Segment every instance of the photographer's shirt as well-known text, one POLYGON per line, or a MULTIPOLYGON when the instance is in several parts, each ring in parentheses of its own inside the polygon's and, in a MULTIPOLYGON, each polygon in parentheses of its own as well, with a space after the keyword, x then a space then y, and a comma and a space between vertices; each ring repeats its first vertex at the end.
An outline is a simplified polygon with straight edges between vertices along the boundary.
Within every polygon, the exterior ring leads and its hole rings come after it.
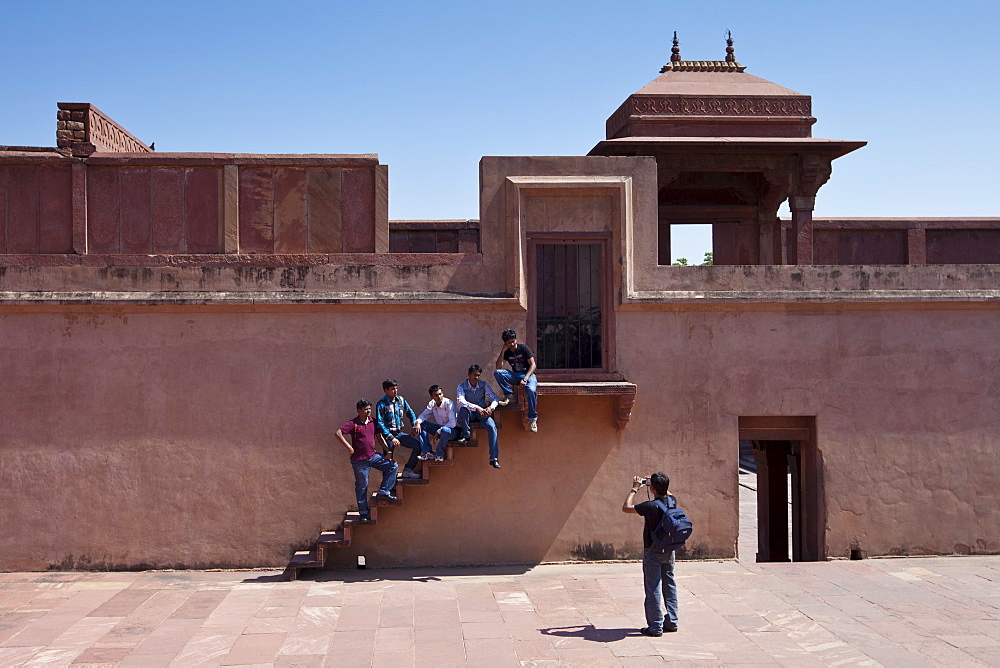
MULTIPOLYGON (((644 550, 652 546, 651 531, 656 529, 660 522, 663 516, 663 511, 659 508, 657 504, 650 500, 634 506, 635 511, 644 518, 645 522, 643 532, 643 540, 644 550)), ((670 494, 661 497, 657 497, 661 502, 669 508, 670 504, 669 500, 670 494)))
POLYGON ((503 355, 504 359, 510 366, 513 372, 518 373, 526 373, 530 365, 529 360, 534 357, 533 353, 527 345, 522 343, 518 343, 513 351, 505 349, 503 355))

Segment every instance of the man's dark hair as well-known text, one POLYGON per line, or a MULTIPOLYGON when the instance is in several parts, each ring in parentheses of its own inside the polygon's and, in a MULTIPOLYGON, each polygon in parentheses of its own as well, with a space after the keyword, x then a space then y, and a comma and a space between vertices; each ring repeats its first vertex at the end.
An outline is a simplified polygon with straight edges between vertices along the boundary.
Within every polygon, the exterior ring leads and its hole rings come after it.
POLYGON ((502 332, 502 341, 506 342, 517 337, 515 330, 511 329, 507 329, 502 332))
POLYGON ((468 373, 477 372, 481 373, 482 372, 482 368, 477 364, 472 364, 468 369, 468 373))
POLYGON ((431 396, 432 395, 437 391, 441 389, 439 385, 436 384, 429 387, 428 392, 431 396))
POLYGON ((382 382, 382 387, 384 391, 392 387, 398 386, 398 383, 394 379, 388 378, 382 382))
POLYGON ((667 495, 670 481, 668 476, 664 473, 658 472, 650 475, 650 485, 653 489, 657 497, 663 496, 667 495))
POLYGON ((356 410, 360 410, 365 407, 371 405, 371 402, 366 399, 362 398, 356 403, 356 410))

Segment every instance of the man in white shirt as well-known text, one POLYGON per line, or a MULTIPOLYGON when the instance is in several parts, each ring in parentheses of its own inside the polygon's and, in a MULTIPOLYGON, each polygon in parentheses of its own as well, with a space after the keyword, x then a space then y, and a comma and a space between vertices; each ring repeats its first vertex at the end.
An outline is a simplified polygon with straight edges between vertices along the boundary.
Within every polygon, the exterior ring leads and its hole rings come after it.
POLYGON ((456 412, 454 403, 444 395, 440 385, 432 385, 429 389, 430 400, 425 409, 419 416, 414 424, 414 431, 418 433, 421 445, 421 453, 417 458, 424 461, 432 459, 439 462, 445 460, 446 446, 453 434, 456 424, 456 412), (432 449, 431 438, 436 433, 438 437, 436 456, 432 449))

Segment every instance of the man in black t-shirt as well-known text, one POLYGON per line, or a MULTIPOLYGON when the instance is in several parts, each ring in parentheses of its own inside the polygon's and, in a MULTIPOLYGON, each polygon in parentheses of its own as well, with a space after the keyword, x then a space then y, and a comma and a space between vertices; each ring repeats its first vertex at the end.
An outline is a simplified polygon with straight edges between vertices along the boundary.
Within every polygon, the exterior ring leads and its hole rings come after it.
POLYGON ((650 476, 648 481, 640 476, 634 477, 633 485, 621 509, 626 513, 637 513, 645 519, 643 534, 643 566, 645 597, 644 605, 647 627, 639 630, 642 634, 653 637, 661 636, 663 632, 676 632, 678 627, 678 604, 676 584, 674 574, 675 554, 673 550, 665 553, 659 553, 652 549, 653 543, 651 533, 659 524, 664 512, 651 500, 637 505, 633 503, 635 495, 643 485, 648 484, 653 490, 657 500, 670 507, 668 500, 669 479, 664 473, 660 472, 650 476), (664 602, 666 606, 666 617, 663 611, 664 602))
POLYGON ((494 376, 505 397, 498 404, 502 406, 509 404, 511 395, 515 394, 515 388, 520 385, 524 387, 527 403, 529 430, 537 433, 537 377, 535 376, 536 364, 533 352, 527 345, 518 342, 516 332, 511 329, 506 329, 502 334, 503 345, 497 358, 494 376), (511 367, 510 371, 500 368, 506 361, 511 367))

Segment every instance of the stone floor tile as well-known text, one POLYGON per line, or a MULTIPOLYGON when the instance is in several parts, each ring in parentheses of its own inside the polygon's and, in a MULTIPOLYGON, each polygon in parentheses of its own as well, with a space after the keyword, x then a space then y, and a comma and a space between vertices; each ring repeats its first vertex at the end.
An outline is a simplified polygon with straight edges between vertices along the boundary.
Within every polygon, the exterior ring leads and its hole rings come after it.
POLYGON ((963 650, 987 666, 1000 666, 1000 648, 994 647, 974 647, 963 650))
POLYGON ((382 604, 378 623, 379 627, 412 627, 414 624, 414 610, 412 605, 392 605, 382 604))
POLYGON ((461 626, 463 635, 467 639, 510 639, 511 635, 505 625, 495 623, 463 622, 461 626))
POLYGON ((184 668, 206 666, 218 666, 223 658, 228 654, 238 638, 238 634, 232 635, 194 635, 169 664, 178 668, 184 668))
POLYGON ((520 662, 514 647, 514 642, 509 639, 483 638, 465 639, 465 648, 468 665, 494 667, 519 666, 520 662))
POLYGON ((326 659, 325 652, 317 655, 278 655, 273 664, 273 668, 323 668, 326 659))
POLYGON ((119 648, 91 647, 82 652, 73 660, 72 664, 107 664, 116 665, 122 661, 131 652, 131 648, 119 648))
POLYGON ((414 650, 406 651, 382 653, 376 652, 373 657, 371 664, 372 668, 407 668, 416 666, 416 662, 414 650))
POLYGON ((80 653, 80 649, 62 649, 50 647, 40 651, 22 664, 26 668, 39 668, 71 665, 70 664, 80 653))
POLYGON ((126 589, 117 593, 107 601, 97 608, 89 613, 88 616, 101 617, 124 617, 132 612, 155 593, 151 590, 142 590, 126 589))
POLYGON ((268 633, 288 633, 294 626, 296 619, 295 617, 255 617, 248 622, 244 628, 241 634, 268 633))
POLYGON ((221 665, 230 666, 248 664, 269 664, 274 661, 281 646, 286 638, 284 633, 273 633, 271 634, 249 634, 240 636, 236 641, 226 656, 222 658, 221 665))
POLYGON ((331 666, 359 666, 368 665, 372 660, 374 654, 376 631, 372 630, 344 631, 335 631, 332 635, 326 665, 331 666))
POLYGON ((564 665, 576 668, 617 668, 623 665, 622 660, 615 656, 607 647, 589 647, 558 649, 557 654, 564 665))
POLYGON ((655 668, 669 664, 668 661, 662 656, 657 655, 653 656, 619 657, 619 660, 624 668, 655 668))
POLYGON ((981 634, 961 634, 959 635, 943 635, 937 636, 942 640, 952 645, 961 649, 978 647, 996 647, 1000 646, 1000 640, 981 634))
POLYGON ((184 619, 207 619, 227 596, 228 591, 212 590, 194 592, 171 614, 171 618, 184 619))
POLYGON ((122 668, 129 668, 133 666, 143 668, 153 665, 168 665, 184 648, 194 635, 201 620, 183 619, 167 619, 149 633, 122 662, 122 668))
POLYGON ((397 627, 388 627, 386 628, 378 628, 376 632, 374 649, 376 653, 386 653, 411 652, 415 644, 414 631, 412 628, 397 627))
POLYGON ((558 660, 558 654, 552 643, 547 640, 541 639, 535 639, 533 640, 514 640, 513 645, 518 658, 523 662, 531 660, 558 660))

